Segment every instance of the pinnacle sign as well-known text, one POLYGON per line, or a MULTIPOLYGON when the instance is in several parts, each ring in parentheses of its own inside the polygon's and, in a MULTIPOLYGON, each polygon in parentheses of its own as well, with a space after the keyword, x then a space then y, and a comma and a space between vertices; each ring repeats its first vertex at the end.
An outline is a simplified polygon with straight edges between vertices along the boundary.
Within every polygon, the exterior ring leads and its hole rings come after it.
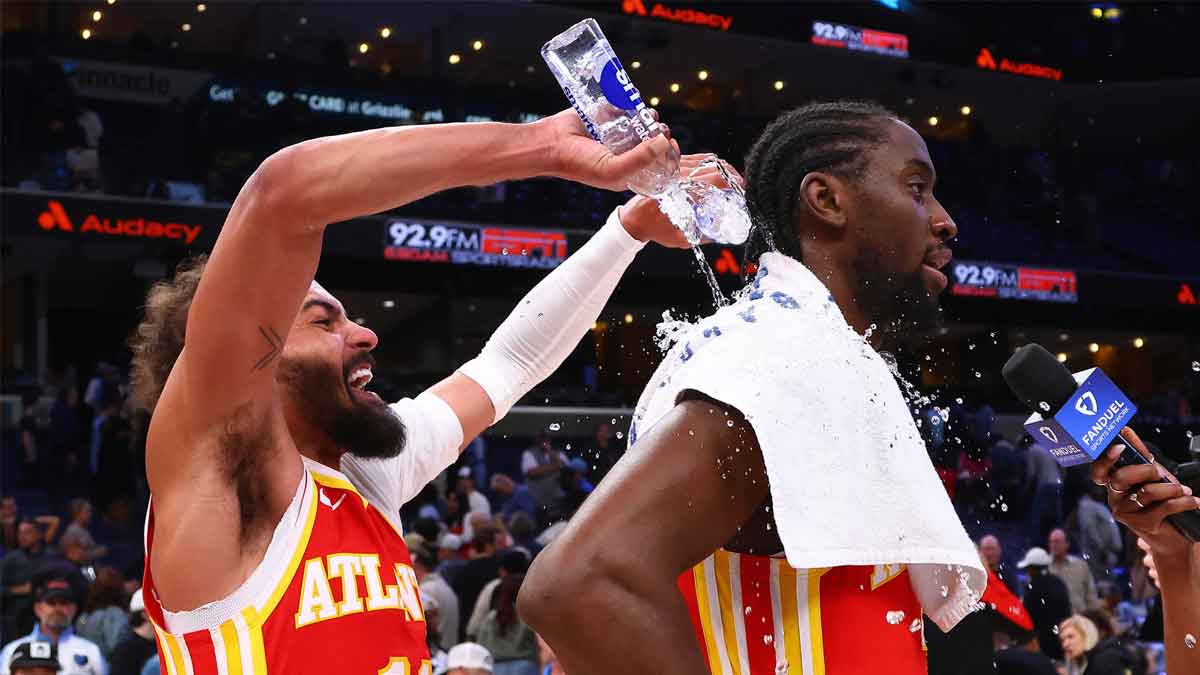
POLYGON ((1044 418, 1036 413, 1026 421, 1024 428, 1035 440, 1044 445, 1063 467, 1090 462, 1099 457, 1110 444, 1118 440, 1118 434, 1137 411, 1136 407, 1099 368, 1094 368, 1073 375, 1080 386, 1067 402, 1052 417, 1044 418))

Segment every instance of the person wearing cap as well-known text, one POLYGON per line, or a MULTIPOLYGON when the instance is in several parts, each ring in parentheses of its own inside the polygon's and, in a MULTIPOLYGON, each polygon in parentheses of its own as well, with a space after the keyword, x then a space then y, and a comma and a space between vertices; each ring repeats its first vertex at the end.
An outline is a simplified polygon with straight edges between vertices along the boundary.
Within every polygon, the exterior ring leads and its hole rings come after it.
POLYGON ((56 646, 57 658, 63 675, 108 675, 108 667, 97 644, 74 634, 72 626, 77 610, 77 602, 74 589, 66 578, 55 576, 41 580, 36 590, 34 607, 37 623, 31 633, 6 645, 0 653, 0 675, 12 675, 10 665, 19 647, 29 643, 48 642, 56 646))
POLYGON ((467 563, 462 554, 464 543, 460 535, 452 533, 444 533, 438 543, 438 561, 437 572, 452 586, 458 575, 467 563))
POLYGON ((61 670, 56 647, 52 642, 38 640, 21 644, 13 652, 11 659, 6 665, 7 671, 13 675, 52 675, 60 672, 61 670))
POLYGON ((143 666, 157 651, 153 627, 146 615, 142 590, 139 589, 132 594, 129 605, 129 630, 115 647, 110 664, 110 675, 139 675, 143 666))
POLYGON ((453 647, 448 653, 447 664, 448 669, 445 675, 489 675, 493 673, 494 661, 492 654, 484 647, 476 643, 464 642, 453 647))
POLYGON ((1064 582, 1048 570, 1053 559, 1046 550, 1039 547, 1032 547, 1018 564, 1019 569, 1026 570, 1030 578, 1023 600, 1023 604, 1033 620, 1034 626, 1042 652, 1053 659, 1061 659, 1063 655, 1061 645, 1055 632, 1059 624, 1072 614, 1069 593, 1064 582))
POLYGON ((463 465, 458 471, 457 491, 468 496, 468 512, 485 513, 490 519, 491 513, 491 505, 487 497, 476 489, 476 482, 472 474, 472 468, 463 465))

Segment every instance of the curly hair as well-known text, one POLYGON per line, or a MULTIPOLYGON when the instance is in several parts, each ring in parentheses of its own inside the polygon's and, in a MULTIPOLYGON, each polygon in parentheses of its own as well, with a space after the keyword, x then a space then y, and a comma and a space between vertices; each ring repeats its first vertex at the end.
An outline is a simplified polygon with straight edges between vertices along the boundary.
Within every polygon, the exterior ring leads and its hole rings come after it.
POLYGON ((800 240, 793 221, 793 215, 802 179, 810 172, 823 172, 854 180, 862 179, 868 164, 867 151, 884 144, 887 138, 882 121, 899 116, 874 102, 839 101, 810 103, 782 114, 768 125, 750 149, 745 162, 746 195, 748 207, 754 227, 746 245, 746 260, 756 260, 764 252, 774 250, 799 260, 801 256, 800 240))
POLYGON ((144 317, 130 338, 129 345, 133 354, 131 369, 131 399, 137 409, 153 412, 168 376, 183 348, 189 309, 207 262, 207 256, 202 254, 180 262, 172 279, 155 283, 148 292, 144 310, 144 317))

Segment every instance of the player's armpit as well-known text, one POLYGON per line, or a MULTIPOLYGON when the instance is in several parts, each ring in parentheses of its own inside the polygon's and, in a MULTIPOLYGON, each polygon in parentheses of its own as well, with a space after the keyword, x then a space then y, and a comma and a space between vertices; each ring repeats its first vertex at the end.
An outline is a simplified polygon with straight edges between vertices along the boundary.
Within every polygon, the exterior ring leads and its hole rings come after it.
POLYGON ((565 533, 537 558, 522 588, 519 607, 522 618, 543 636, 572 675, 611 673, 693 674, 707 672, 684 602, 675 585, 678 575, 698 563, 731 538, 767 497, 768 487, 761 452, 750 425, 736 412, 708 400, 687 400, 679 404, 627 453, 572 519, 565 533))

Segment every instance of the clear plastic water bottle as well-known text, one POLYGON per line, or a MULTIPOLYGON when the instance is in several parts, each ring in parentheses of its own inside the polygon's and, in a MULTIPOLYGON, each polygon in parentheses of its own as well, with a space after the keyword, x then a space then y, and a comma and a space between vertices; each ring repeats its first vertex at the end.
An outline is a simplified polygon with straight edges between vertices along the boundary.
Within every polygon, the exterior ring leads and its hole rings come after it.
MULTIPOLYGON (((619 155, 663 133, 650 110, 594 19, 589 18, 576 24, 542 46, 541 54, 591 136, 619 155)), ((636 175, 629 183, 630 190, 657 199, 668 217, 696 244, 703 237, 722 243, 738 244, 746 240, 750 225, 743 194, 735 184, 725 191, 705 183, 679 178, 679 154, 670 148, 662 158, 636 175)))

